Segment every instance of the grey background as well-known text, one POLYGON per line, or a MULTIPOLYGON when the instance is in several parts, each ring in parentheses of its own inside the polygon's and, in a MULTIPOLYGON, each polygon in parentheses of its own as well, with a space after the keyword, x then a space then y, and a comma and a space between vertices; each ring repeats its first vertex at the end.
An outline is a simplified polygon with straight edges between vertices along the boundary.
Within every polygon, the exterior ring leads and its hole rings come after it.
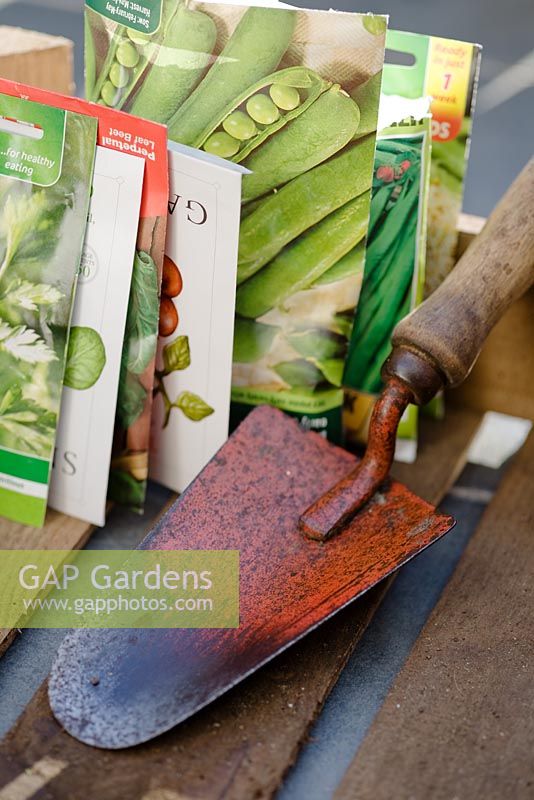
MULTIPOLYGON (((481 43, 483 47, 481 78, 470 162, 467 175, 464 208, 467 212, 487 216, 512 179, 533 153, 534 107, 534 6, 533 0, 416 0, 357 0, 293 0, 293 5, 322 8, 334 7, 340 10, 372 11, 390 14, 390 27, 481 43)), ((76 80, 79 93, 83 92, 83 59, 82 0, 0 0, 0 24, 18 25, 68 37, 76 42, 76 80)))

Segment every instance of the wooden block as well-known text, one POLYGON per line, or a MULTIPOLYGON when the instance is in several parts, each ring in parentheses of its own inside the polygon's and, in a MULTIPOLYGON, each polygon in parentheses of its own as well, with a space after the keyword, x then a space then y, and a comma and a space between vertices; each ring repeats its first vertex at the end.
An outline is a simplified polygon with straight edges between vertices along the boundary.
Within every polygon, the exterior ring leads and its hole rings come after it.
POLYGON ((415 800, 469 798, 528 800, 534 796, 534 730, 532 665, 534 657, 534 501, 534 433, 515 457, 466 550, 452 578, 434 610, 336 794, 336 800, 385 800, 394 797, 415 800))
MULTIPOLYGON (((19 524, 0 518, 0 548, 6 550, 12 549, 71 550, 82 548, 90 536, 93 529, 92 525, 65 515, 48 508, 44 527, 39 529, 19 524)), ((0 658, 16 637, 16 632, 5 629, 0 629, 0 658)))
MULTIPOLYGON (((534 420, 534 393, 532 389, 534 370, 534 288, 513 305, 491 332, 485 344, 479 359, 470 375, 463 385, 450 394, 451 401, 457 405, 481 411, 491 410, 534 420)), ((464 251, 473 237, 479 233, 484 223, 483 218, 466 215, 461 215, 459 227, 460 231, 458 257, 464 251)))
MULTIPOLYGON (((28 769, 38 770, 46 764, 43 795, 58 800, 84 800, 89 795, 108 800, 185 800, 189 798, 240 800, 271 797, 296 757, 301 743, 376 609, 390 582, 384 582, 191 720, 149 744, 126 751, 110 752, 93 749, 81 744, 62 731, 51 715, 44 684, 0 748, 0 786, 9 787, 28 769), (63 764, 57 776, 51 776, 50 762, 63 764)), ((478 427, 481 415, 453 410, 444 423, 422 421, 422 448, 416 465, 398 465, 397 473, 414 489, 433 502, 438 502, 464 463, 467 447, 478 427)))
POLYGON ((68 39, 14 27, 0 26, 0 77, 65 94, 74 94, 73 57, 73 43, 68 39))

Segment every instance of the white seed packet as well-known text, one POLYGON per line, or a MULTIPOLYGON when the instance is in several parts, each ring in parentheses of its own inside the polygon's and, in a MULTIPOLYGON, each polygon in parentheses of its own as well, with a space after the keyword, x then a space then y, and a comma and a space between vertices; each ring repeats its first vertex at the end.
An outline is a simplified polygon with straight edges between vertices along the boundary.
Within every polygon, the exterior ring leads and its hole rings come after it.
POLYGON ((96 525, 105 525, 106 500, 123 341, 135 250, 145 164, 142 158, 97 146, 92 196, 70 332, 69 348, 49 497, 49 507, 96 525))
POLYGON ((152 426, 149 474, 152 479, 178 492, 183 491, 228 438, 238 245, 240 221, 241 177, 248 172, 243 167, 185 146, 172 144, 169 149, 170 171, 170 191, 166 254, 163 271, 162 298, 152 426))

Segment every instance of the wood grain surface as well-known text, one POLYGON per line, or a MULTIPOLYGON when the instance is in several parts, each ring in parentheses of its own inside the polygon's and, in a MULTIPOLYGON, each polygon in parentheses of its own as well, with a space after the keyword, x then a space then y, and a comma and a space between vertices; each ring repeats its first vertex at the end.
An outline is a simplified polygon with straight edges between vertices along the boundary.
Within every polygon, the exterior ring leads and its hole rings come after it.
MULTIPOLYGON (((19 524, 0 518, 0 549, 42 549, 72 550, 82 548, 90 537, 93 526, 80 520, 72 518, 48 508, 44 527, 40 529, 19 524)), ((17 631, 6 629, 0 629, 0 657, 2 656, 17 635, 17 631)))
POLYGON ((442 800, 483 798, 487 800, 526 800, 534 797, 534 720, 533 708, 534 622, 534 432, 520 452, 516 455, 449 582, 337 792, 335 800, 404 800, 442 800))
MULTIPOLYGON (((447 386, 457 386, 467 377, 490 331, 517 299, 521 297, 534 283, 534 157, 515 180, 488 219, 482 230, 473 240, 452 271, 438 288, 417 308, 397 325, 392 336, 393 348, 400 347, 416 353, 440 372, 447 386)), ((415 372, 413 385, 418 389, 415 372)))
MULTIPOLYGON (((33 787, 38 779, 43 787, 37 797, 59 800, 85 800, 89 796, 110 800, 185 800, 189 798, 247 800, 272 797, 298 753, 299 747, 379 604, 389 582, 384 582, 194 718, 149 744, 125 751, 113 752, 96 750, 79 743, 63 732, 50 714, 44 684, 0 748, 0 800, 11 800, 10 793, 22 776, 31 774, 33 787)), ((400 465, 395 473, 412 488, 433 503, 439 501, 464 464, 468 445, 479 424, 480 414, 453 410, 443 423, 423 421, 421 454, 415 466, 400 465)))

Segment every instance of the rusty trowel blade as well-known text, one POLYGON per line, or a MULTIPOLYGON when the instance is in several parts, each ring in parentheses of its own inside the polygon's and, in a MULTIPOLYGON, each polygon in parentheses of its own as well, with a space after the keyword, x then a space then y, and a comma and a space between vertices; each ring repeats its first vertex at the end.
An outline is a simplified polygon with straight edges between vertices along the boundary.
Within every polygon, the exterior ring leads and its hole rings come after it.
POLYGON ((343 531, 324 545, 306 538, 297 529, 302 511, 355 466, 357 458, 312 433, 303 433, 295 421, 277 410, 262 406, 252 412, 184 494, 166 514, 140 546, 146 549, 236 549, 240 551, 240 627, 236 629, 81 630, 68 635, 58 652, 49 683, 49 697, 54 714, 67 731, 85 743, 115 750, 147 741, 185 720, 449 531, 455 523, 393 480, 361 510, 343 531))

